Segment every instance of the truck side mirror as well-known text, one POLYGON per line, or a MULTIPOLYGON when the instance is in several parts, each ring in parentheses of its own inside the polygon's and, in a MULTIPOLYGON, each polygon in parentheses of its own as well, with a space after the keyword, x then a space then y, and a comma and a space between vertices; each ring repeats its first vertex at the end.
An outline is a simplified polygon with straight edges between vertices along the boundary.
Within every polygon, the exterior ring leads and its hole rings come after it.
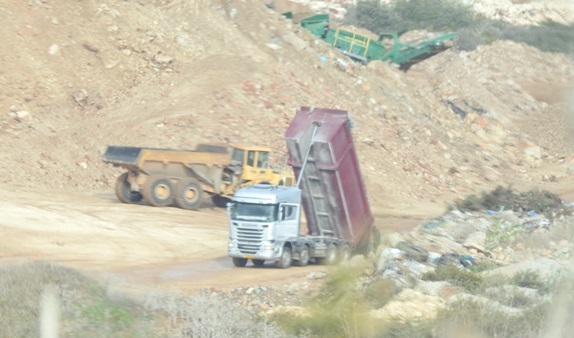
POLYGON ((282 221, 283 219, 284 221, 284 206, 281 205, 279 208, 278 215, 278 220, 282 221))

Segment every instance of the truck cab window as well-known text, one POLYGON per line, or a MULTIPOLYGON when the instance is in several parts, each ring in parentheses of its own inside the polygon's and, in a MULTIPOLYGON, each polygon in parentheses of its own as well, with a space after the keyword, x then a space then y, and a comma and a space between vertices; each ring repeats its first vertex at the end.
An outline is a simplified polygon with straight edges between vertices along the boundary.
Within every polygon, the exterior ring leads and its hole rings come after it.
POLYGON ((268 168, 269 166, 268 162, 269 160, 269 152, 265 152, 261 151, 263 152, 259 152, 257 159, 257 167, 262 168, 268 168))
POLYGON ((243 164, 244 160, 244 150, 236 148, 233 149, 232 157, 232 161, 235 161, 241 164, 243 164))
POLYGON ((266 204, 244 203, 234 203, 230 210, 232 220, 257 221, 268 222, 272 222, 277 220, 277 204, 266 204))
POLYGON ((255 163, 255 151, 250 151, 248 152, 247 161, 247 165, 253 167, 255 163))
POLYGON ((296 220, 296 207, 291 205, 283 205, 282 208, 282 220, 296 220))

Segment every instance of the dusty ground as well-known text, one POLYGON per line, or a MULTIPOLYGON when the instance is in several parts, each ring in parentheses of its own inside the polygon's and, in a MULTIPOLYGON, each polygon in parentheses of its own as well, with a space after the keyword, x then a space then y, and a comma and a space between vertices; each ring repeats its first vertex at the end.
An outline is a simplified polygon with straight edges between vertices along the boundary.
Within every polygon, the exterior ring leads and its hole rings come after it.
POLYGON ((190 148, 200 142, 256 143, 274 148, 276 164, 282 162, 285 151, 281 137, 296 109, 303 104, 351 110, 356 123, 354 134, 371 205, 381 230, 408 230, 421 221, 437 215, 456 199, 503 183, 525 188, 538 187, 568 193, 574 177, 574 157, 565 101, 574 78, 574 61, 563 55, 542 53, 528 46, 501 41, 472 52, 448 51, 414 67, 406 74, 387 64, 375 63, 360 68, 261 4, 239 1, 174 0, 152 1, 145 6, 137 1, 112 2, 99 1, 65 3, 59 1, 35 0, 0 3, 1 39, 9 48, 0 49, 0 190, 0 263, 45 259, 97 273, 110 272, 130 281, 192 289, 204 286, 230 286, 255 283, 277 283, 301 279, 316 266, 283 271, 272 269, 234 269, 226 258, 227 224, 223 210, 204 209, 200 212, 122 205, 112 196, 113 184, 120 171, 102 163, 100 157, 108 144, 177 148, 190 148), (469 113, 463 120, 447 101, 469 113))
MULTIPOLYGON (((121 284, 128 284, 132 289, 140 286, 149 287, 172 288, 182 291, 192 291, 204 287, 225 288, 260 284, 271 285, 306 280, 307 273, 323 268, 315 265, 279 270, 270 263, 254 272, 255 267, 235 268, 226 254, 228 231, 227 219, 224 210, 207 206, 199 211, 192 212, 175 208, 155 208, 145 205, 128 205, 120 203, 111 192, 85 193, 55 193, 47 190, 34 192, 17 190, 11 187, 1 187, 0 192, 0 212, 3 216, 0 222, 1 231, 0 263, 26 262, 32 260, 47 261, 72 267, 108 278, 113 278, 121 284)), ((401 217, 379 214, 376 221, 381 229, 400 229, 407 230, 419 222, 424 215, 420 213, 401 217)))

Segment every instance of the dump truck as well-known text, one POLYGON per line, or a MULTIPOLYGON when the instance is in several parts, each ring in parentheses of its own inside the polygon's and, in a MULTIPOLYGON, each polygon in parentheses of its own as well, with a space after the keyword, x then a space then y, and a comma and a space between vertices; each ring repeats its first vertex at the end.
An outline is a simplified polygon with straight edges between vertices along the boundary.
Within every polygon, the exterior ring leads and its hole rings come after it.
POLYGON ((162 207, 174 204, 182 209, 195 209, 200 206, 205 197, 210 197, 217 206, 223 207, 238 189, 253 184, 283 185, 290 186, 294 184, 294 177, 292 173, 272 168, 269 164, 271 148, 240 145, 232 146, 216 144, 200 144, 193 150, 162 149, 121 146, 108 146, 102 161, 127 170, 116 180, 115 192, 118 199, 125 203, 137 203, 143 199, 152 206, 162 207))
POLYGON ((236 267, 244 267, 250 259, 254 266, 261 266, 267 261, 272 261, 280 268, 287 268, 293 263, 303 267, 313 260, 320 264, 332 264, 349 259, 353 253, 365 253, 377 245, 379 234, 375 226, 351 133, 351 120, 347 111, 321 108, 300 107, 285 134, 289 158, 288 163, 293 169, 298 182, 292 187, 281 186, 255 185, 237 190, 227 208, 230 224, 230 238, 228 253, 236 267), (303 213, 306 220, 306 226, 302 223, 303 213))
POLYGON ((340 51, 355 61, 365 63, 376 60, 391 62, 398 65, 401 70, 407 70, 413 65, 421 61, 452 47, 452 42, 457 36, 457 32, 451 32, 440 35, 434 38, 421 41, 416 44, 408 44, 401 42, 399 33, 384 33, 379 35, 377 40, 343 29, 330 27, 330 19, 328 14, 317 14, 284 12, 283 15, 297 23, 314 35, 340 51))

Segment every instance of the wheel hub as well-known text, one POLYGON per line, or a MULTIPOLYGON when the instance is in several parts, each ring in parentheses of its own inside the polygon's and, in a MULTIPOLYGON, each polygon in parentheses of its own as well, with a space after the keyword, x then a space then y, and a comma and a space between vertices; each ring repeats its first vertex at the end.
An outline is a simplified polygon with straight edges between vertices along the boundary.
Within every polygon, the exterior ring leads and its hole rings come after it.
POLYGON ((169 187, 163 184, 160 184, 159 186, 158 184, 154 190, 155 195, 160 199, 165 199, 170 195, 170 191, 169 187))

